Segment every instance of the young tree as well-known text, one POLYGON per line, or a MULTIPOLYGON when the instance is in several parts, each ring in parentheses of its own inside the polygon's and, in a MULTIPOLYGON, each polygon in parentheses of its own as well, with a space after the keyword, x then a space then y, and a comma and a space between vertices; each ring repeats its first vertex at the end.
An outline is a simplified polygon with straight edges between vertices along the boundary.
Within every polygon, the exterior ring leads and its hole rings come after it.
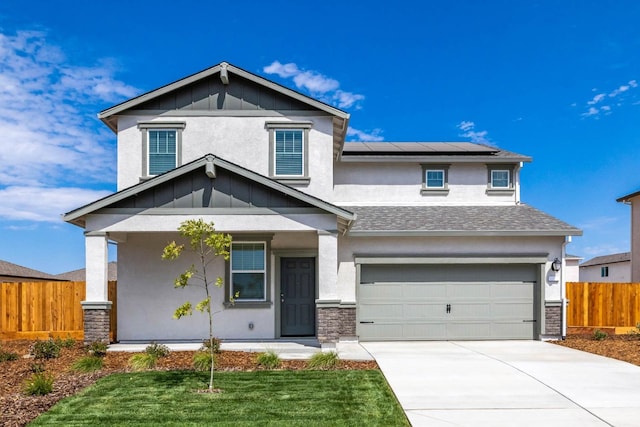
MULTIPOLYGON (((223 287, 223 280, 220 276, 212 280, 207 273, 207 268, 216 258, 221 257, 225 260, 229 259, 230 255, 231 235, 215 232, 214 222, 206 223, 201 219, 196 220, 187 220, 181 223, 178 229, 180 235, 189 241, 189 249, 199 260, 198 269, 194 263, 183 273, 174 280, 174 288, 184 288, 188 286, 197 286, 203 288, 206 297, 195 305, 195 310, 208 313, 209 327, 209 348, 211 361, 210 372, 209 391, 213 392, 214 354, 213 315, 211 285, 223 287)), ((185 248, 184 244, 178 244, 174 240, 163 249, 162 260, 175 260, 180 256, 185 248)), ((192 315, 194 307, 191 302, 187 301, 175 310, 173 318, 179 319, 187 315, 192 315)))

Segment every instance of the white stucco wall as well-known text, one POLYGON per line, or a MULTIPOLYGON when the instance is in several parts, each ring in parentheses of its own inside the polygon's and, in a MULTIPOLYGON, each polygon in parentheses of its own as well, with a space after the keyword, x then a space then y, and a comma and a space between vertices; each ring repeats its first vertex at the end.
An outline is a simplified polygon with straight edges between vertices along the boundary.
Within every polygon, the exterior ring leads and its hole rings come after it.
MULTIPOLYGON (((466 254, 499 255, 526 254, 549 254, 546 268, 547 274, 550 270, 550 262, 557 257, 561 257, 563 237, 423 237, 415 238, 405 237, 401 238, 381 237, 361 237, 355 238, 341 237, 339 241, 338 260, 339 264, 338 275, 339 298, 346 302, 356 302, 356 281, 354 255, 421 256, 444 256, 448 255, 457 256, 466 254)), ((560 282, 546 281, 545 286, 545 300, 550 301, 559 301, 561 297, 560 282)))
POLYGON ((565 278, 564 276, 566 282, 576 282, 580 281, 580 276, 579 265, 581 258, 566 258, 565 261, 565 278))
MULTIPOLYGON (((185 252, 177 261, 161 261, 162 248, 171 241, 180 239, 177 233, 129 233, 126 242, 119 243, 118 252, 118 338, 122 341, 155 340, 200 340, 208 336, 208 319, 206 315, 198 312, 178 320, 172 318, 175 309, 188 300, 195 304, 204 298, 203 289, 194 286, 176 290, 173 286, 173 280, 193 263, 198 261, 185 252)), ((271 255, 268 262, 270 271, 267 292, 269 301, 275 302, 268 308, 223 308, 224 289, 213 286, 214 311, 219 311, 214 317, 214 336, 221 338, 246 339, 272 339, 276 337, 277 315, 275 298, 278 288, 275 282, 276 272, 276 255, 271 255), (249 322, 254 324, 253 330, 249 329, 249 322)), ((287 251, 288 256, 296 256, 296 252, 307 254, 317 252, 318 233, 276 233, 271 242, 272 252, 287 251)), ((220 258, 209 269, 210 278, 225 277, 224 262, 220 258)), ((320 269, 328 267, 320 265, 320 269)))
POLYGON ((629 261, 605 264, 583 267, 579 267, 579 281, 586 282, 615 283, 626 283, 631 281, 631 262, 629 261), (601 267, 609 267, 609 274, 606 278, 601 276, 601 267))
POLYGON ((452 164, 448 170, 449 184, 449 194, 421 194, 422 182, 422 168, 420 163, 348 163, 336 163, 334 167, 334 203, 341 205, 415 205, 433 204, 440 205, 494 205, 513 204, 519 200, 519 175, 517 171, 514 181, 515 191, 503 194, 487 194, 488 173, 486 164, 452 164))
POLYGON ((187 123, 182 133, 182 165, 210 153, 266 176, 269 176, 269 132, 265 126, 266 122, 284 121, 313 122, 312 128, 309 133, 309 175, 311 179, 309 185, 295 185, 300 190, 328 201, 332 200, 333 140, 332 119, 325 116, 279 117, 203 117, 167 116, 160 117, 140 116, 124 116, 119 119, 118 126, 118 191, 138 183, 143 175, 142 166, 142 130, 138 129, 138 122, 182 122, 187 123))

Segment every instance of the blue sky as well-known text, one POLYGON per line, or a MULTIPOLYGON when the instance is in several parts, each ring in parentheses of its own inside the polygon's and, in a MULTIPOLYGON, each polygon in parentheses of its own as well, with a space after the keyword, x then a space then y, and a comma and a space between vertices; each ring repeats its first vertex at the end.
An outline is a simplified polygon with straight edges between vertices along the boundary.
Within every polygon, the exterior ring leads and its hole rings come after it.
POLYGON ((118 1, 103 2, 2 0, 0 8, 0 161, 0 259, 56 274, 84 266, 84 240, 81 228, 62 223, 59 215, 115 190, 115 136, 96 117, 96 113, 114 104, 224 61, 333 104, 351 113, 350 140, 419 141, 479 141, 534 157, 522 170, 522 200, 584 230, 584 237, 575 238, 568 250, 587 259, 598 255, 629 250, 629 208, 614 199, 640 189, 639 161, 640 150, 640 1, 466 1, 366 2, 324 1, 214 2, 118 1))

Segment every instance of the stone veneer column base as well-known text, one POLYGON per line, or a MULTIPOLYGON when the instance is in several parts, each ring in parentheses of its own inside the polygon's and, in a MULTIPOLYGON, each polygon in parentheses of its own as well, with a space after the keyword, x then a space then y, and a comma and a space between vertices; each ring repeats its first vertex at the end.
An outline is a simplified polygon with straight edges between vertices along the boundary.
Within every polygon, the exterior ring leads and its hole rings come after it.
POLYGON ((108 343, 110 342, 110 324, 111 302, 104 302, 100 303, 88 302, 83 301, 82 303, 84 319, 84 343, 86 344, 97 341, 108 343))
POLYGON ((356 309, 354 305, 343 305, 336 303, 323 305, 318 303, 317 308, 317 338, 320 343, 337 342, 342 337, 354 337, 356 334, 356 309))
POLYGON ((545 308, 545 328, 544 335, 551 336, 562 337, 562 308, 560 304, 554 304, 550 305, 548 304, 545 308))

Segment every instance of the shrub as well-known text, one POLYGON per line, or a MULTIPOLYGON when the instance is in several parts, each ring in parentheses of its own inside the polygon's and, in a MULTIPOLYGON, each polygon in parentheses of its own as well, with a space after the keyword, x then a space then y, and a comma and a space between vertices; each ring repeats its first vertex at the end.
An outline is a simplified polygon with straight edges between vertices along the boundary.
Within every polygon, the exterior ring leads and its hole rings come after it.
POLYGON ((56 341, 51 338, 45 341, 36 340, 34 344, 32 345, 30 353, 37 359, 51 359, 59 357, 61 348, 56 342, 56 341))
POLYGON ((72 348, 76 345, 76 340, 69 336, 65 339, 59 338, 57 338, 54 340, 57 345, 61 348, 72 348))
POLYGON ((29 369, 31 372, 36 374, 45 372, 45 367, 43 363, 31 363, 29 367, 29 369))
POLYGON ((313 369, 326 370, 334 368, 336 366, 339 359, 338 355, 334 350, 329 352, 323 352, 315 353, 307 363, 307 369, 313 369))
POLYGON ((103 358, 98 356, 93 355, 83 357, 74 362, 71 369, 78 372, 93 372, 102 369, 103 365, 103 358))
POLYGON ((609 335, 605 332, 599 329, 596 329, 593 334, 593 338, 598 341, 600 341, 605 340, 608 336, 609 335))
POLYGON ((85 348, 88 354, 92 356, 101 357, 106 356, 108 345, 107 343, 100 341, 94 341, 85 346, 85 348))
POLYGON ((33 374, 25 383, 24 386, 24 391, 26 394, 34 396, 35 395, 42 396, 50 393, 53 391, 53 387, 54 379, 53 375, 41 372, 33 374))
POLYGON ((211 354, 207 351, 199 351, 194 353, 193 360, 193 366, 196 371, 206 372, 210 371, 211 367, 211 354))
POLYGON ((11 361, 17 360, 20 356, 18 354, 13 352, 9 352, 2 350, 1 345, 0 347, 0 362, 11 361))
MULTIPOLYGON (((219 338, 212 338, 213 346, 213 352, 216 353, 220 353, 220 349, 221 341, 219 338)), ((202 346, 200 350, 203 351, 209 351, 211 346, 210 340, 206 339, 208 340, 203 340, 202 346)))
POLYGON ((278 355, 273 351, 266 351, 268 352, 258 353, 256 360, 258 365, 267 369, 276 369, 281 365, 281 360, 278 355))
POLYGON ((159 358, 168 356, 170 352, 169 348, 165 345, 153 342, 145 348, 145 353, 155 357, 156 359, 159 358))
POLYGON ((628 333, 636 338, 640 338, 640 323, 638 323, 634 329, 628 332, 628 333))
POLYGON ((157 357, 153 355, 146 353, 140 353, 134 355, 129 359, 128 363, 131 368, 136 371, 140 371, 148 369, 151 369, 155 367, 157 363, 157 357))

